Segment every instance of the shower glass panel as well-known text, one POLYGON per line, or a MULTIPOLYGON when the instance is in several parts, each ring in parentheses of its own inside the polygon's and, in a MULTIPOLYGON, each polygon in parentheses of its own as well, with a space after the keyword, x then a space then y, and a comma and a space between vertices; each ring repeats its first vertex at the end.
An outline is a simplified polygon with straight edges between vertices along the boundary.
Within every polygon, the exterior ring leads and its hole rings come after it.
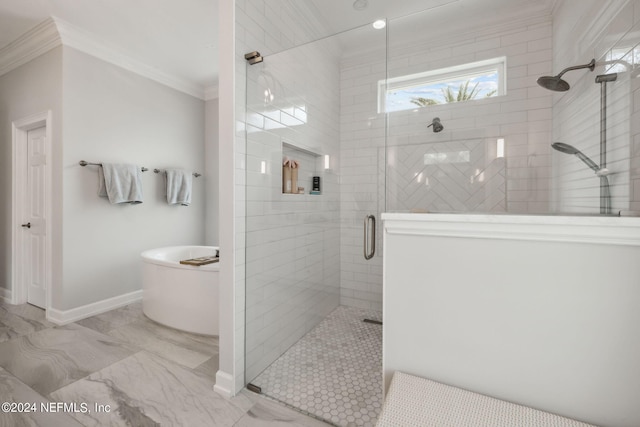
MULTIPOLYGON (((377 254, 369 262, 363 258, 363 220, 368 214, 378 217, 384 206, 384 167, 385 115, 378 110, 377 87, 386 77, 386 33, 368 25, 274 54, 264 55, 264 62, 247 66, 246 95, 246 277, 245 382, 259 387, 263 393, 294 406, 300 406, 300 402, 290 401, 263 378, 263 372, 341 305, 381 309, 382 280, 381 255, 377 254)), ((296 367, 290 366, 282 381, 296 387, 296 367)), ((314 413, 307 404, 303 409, 321 418, 328 414, 314 413)), ((377 376, 376 393, 382 391, 381 376, 377 376)), ((342 374, 333 372, 339 382, 344 380, 342 374)), ((323 384, 314 386, 320 389, 332 387, 323 384)), ((309 366, 319 360, 307 360, 309 366)), ((327 352, 319 351, 320 359, 327 352)), ((291 396, 299 397, 299 390, 291 396)))
POLYGON ((588 55, 557 67, 554 51, 552 21, 535 23, 535 31, 528 25, 508 25, 492 11, 478 9, 473 12, 481 25, 465 20, 451 20, 453 4, 388 21, 388 81, 379 88, 380 104, 388 114, 386 188, 386 210, 393 212, 457 212, 539 214, 576 214, 599 215, 610 202, 612 214, 638 207, 638 194, 631 183, 638 177, 629 163, 637 163, 629 123, 633 113, 632 93, 637 90, 632 64, 637 63, 637 38, 621 40, 607 52, 602 51, 592 64, 588 55), (582 157, 551 149, 555 141, 570 146, 581 153, 582 157), (572 81, 566 92, 550 92, 558 82, 557 74, 572 81), (602 178, 596 173, 605 157, 608 176, 602 178), (584 158, 592 159, 598 165, 585 164, 584 158), (548 48, 533 48, 542 41, 548 48), (603 143, 606 131, 606 150, 603 143))

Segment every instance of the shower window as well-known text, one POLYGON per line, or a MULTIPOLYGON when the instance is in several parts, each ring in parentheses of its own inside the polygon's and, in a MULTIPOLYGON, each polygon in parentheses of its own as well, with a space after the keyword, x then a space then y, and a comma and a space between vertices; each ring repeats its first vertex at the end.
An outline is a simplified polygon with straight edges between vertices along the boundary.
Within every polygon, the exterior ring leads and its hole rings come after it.
POLYGON ((629 70, 632 64, 635 64, 639 62, 640 54, 640 46, 622 46, 617 48, 613 48, 606 53, 606 62, 612 65, 606 67, 606 74, 615 73, 622 73, 629 70))
POLYGON ((408 110, 426 106, 481 99, 506 94, 505 57, 491 59, 408 75, 391 78, 378 83, 378 92, 379 112, 391 112, 408 110))

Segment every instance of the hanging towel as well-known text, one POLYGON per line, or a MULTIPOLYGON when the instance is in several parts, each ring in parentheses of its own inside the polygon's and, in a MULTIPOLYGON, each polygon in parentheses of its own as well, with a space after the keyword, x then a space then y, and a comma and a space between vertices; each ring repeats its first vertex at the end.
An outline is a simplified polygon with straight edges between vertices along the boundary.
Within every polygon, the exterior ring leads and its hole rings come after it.
POLYGON ((176 169, 166 169, 165 172, 167 204, 172 205, 176 205, 189 206, 191 202, 193 176, 193 172, 176 169))
POLYGON ((98 195, 102 197, 108 197, 110 203, 115 204, 125 203, 136 204, 142 203, 142 192, 141 167, 135 165, 125 164, 120 164, 102 163, 98 170, 99 180, 99 184, 98 195))

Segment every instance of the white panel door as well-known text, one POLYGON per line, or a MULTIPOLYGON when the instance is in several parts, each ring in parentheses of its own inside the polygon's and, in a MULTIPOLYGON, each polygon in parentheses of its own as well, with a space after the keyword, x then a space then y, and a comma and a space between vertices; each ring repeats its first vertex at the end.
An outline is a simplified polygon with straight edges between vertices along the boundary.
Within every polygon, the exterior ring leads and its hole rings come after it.
POLYGON ((46 152, 46 127, 41 127, 28 132, 27 138, 28 150, 27 194, 24 199, 26 203, 27 223, 23 225, 25 229, 25 276, 28 288, 27 302, 45 309, 46 287, 46 240, 47 226, 45 214, 45 203, 46 199, 45 186, 46 152))

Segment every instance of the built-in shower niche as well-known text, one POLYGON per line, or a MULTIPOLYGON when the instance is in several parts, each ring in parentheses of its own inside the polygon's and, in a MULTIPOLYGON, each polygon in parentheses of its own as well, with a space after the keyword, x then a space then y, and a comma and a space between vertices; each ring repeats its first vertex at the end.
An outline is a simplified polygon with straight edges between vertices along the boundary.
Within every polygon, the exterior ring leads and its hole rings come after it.
MULTIPOLYGON (((313 177, 316 176, 320 177, 322 191, 322 179, 324 167, 323 161, 324 156, 313 149, 287 141, 282 141, 282 157, 283 163, 286 158, 294 160, 298 163, 298 174, 296 187, 300 187, 304 189, 302 193, 293 189, 292 193, 285 193, 283 188, 282 194, 286 196, 299 195, 310 195, 317 196, 317 194, 310 194, 312 189, 313 177)), ((284 175, 284 170, 281 171, 284 175)))

